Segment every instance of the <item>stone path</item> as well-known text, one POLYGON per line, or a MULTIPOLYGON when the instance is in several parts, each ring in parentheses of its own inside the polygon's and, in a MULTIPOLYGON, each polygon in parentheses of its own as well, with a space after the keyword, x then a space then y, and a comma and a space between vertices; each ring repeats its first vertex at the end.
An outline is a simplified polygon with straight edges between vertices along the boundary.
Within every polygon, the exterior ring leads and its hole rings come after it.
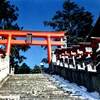
POLYGON ((10 77, 3 85, 0 89, 0 98, 1 98, 0 100, 80 100, 80 99, 72 97, 70 97, 68 93, 64 93, 64 91, 60 89, 60 88, 55 85, 55 83, 52 83, 49 79, 50 76, 45 74, 26 74, 24 75, 20 74, 18 75, 10 76, 10 77), (5 99, 5 98, 9 98, 10 99, 5 99))

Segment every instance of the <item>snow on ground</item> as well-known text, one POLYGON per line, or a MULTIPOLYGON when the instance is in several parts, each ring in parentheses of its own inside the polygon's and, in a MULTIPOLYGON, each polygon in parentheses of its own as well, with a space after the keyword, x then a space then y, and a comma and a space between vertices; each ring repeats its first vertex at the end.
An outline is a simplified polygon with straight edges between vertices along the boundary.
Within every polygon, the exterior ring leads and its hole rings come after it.
POLYGON ((73 83, 71 83, 67 80, 65 80, 61 77, 57 75, 52 75, 50 79, 52 81, 59 87, 61 88, 66 92, 70 93, 71 96, 78 96, 84 99, 91 100, 100 100, 100 96, 98 92, 94 91, 96 92, 89 92, 86 90, 88 89, 83 86, 78 86, 77 84, 73 83))

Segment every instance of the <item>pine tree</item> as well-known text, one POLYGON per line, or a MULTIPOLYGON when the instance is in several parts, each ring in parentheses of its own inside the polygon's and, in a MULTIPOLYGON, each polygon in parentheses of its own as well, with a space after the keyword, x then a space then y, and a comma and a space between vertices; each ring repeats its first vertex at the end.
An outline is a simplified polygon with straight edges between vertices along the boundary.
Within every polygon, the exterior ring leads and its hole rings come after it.
MULTIPOLYGON (((19 27, 16 21, 17 21, 19 14, 18 13, 18 9, 15 5, 9 4, 11 3, 7 0, 0 0, 0 29, 7 30, 22 30, 22 27, 19 27)), ((22 54, 21 56, 20 51, 24 51, 24 52, 29 49, 29 46, 25 46, 16 45, 12 46, 11 50, 10 61, 10 65, 13 67, 18 67, 20 63, 21 64, 24 60, 25 59, 26 59, 22 54)), ((2 37, 5 38, 7 37, 2 37)), ((15 39, 14 37, 13 39, 15 39)))
POLYGON ((92 22, 93 22, 92 18, 92 14, 84 9, 85 8, 81 7, 74 2, 73 2, 69 0, 68 0, 66 1, 65 1, 63 5, 63 9, 56 12, 52 19, 50 21, 46 21, 45 20, 44 25, 52 27, 55 31, 66 31, 68 32, 68 36, 69 44, 73 43, 73 44, 77 43, 81 41, 85 41, 87 36, 88 36, 89 33, 90 35, 90 31, 92 27, 92 22))

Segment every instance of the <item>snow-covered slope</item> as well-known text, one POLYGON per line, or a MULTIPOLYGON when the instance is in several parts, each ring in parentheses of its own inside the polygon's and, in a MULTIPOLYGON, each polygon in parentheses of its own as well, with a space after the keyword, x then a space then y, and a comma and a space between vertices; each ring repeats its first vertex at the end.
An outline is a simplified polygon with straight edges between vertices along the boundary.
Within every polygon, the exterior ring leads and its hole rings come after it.
POLYGON ((78 86, 78 85, 74 83, 71 83, 67 80, 62 79, 64 78, 57 76, 59 75, 51 75, 53 76, 49 79, 52 81, 56 84, 57 84, 58 87, 62 88, 65 92, 69 92, 71 96, 74 95, 74 96, 78 96, 84 99, 89 100, 100 100, 100 96, 98 92, 94 91, 96 92, 89 92, 86 90, 88 89, 83 86, 78 86))

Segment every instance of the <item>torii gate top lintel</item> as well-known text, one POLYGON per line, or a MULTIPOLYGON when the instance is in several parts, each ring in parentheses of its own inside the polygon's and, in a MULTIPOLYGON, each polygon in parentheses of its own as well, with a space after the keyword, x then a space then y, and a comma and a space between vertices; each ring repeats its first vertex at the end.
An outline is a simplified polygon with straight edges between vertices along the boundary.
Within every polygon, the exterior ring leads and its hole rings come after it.
POLYGON ((51 46, 58 46, 65 45, 60 41, 55 41, 50 39, 53 38, 59 38, 64 37, 64 31, 54 32, 52 32, 48 31, 50 32, 44 31, 27 31, 23 30, 25 31, 13 30, 0 30, 0 36, 6 36, 7 38, 8 39, 0 40, 0 44, 6 44, 6 54, 9 56, 10 55, 11 45, 17 44, 22 45, 27 44, 26 42, 25 40, 16 40, 12 39, 13 35, 15 37, 25 37, 29 34, 31 34, 31 38, 32 39, 32 37, 45 38, 45 40, 40 40, 42 41, 38 40, 31 40, 31 42, 30 44, 29 42, 28 45, 44 45, 48 47, 48 63, 52 62, 51 61, 51 46))
POLYGON ((61 37, 60 38, 64 36, 64 31, 57 31, 59 32, 51 31, 31 31, 25 30, 21 31, 17 30, 0 30, 0 35, 5 35, 6 36, 10 35, 18 37, 24 37, 29 33, 33 34, 31 35, 35 37, 41 37, 39 38, 44 37, 52 36, 50 37, 55 38, 61 37))

